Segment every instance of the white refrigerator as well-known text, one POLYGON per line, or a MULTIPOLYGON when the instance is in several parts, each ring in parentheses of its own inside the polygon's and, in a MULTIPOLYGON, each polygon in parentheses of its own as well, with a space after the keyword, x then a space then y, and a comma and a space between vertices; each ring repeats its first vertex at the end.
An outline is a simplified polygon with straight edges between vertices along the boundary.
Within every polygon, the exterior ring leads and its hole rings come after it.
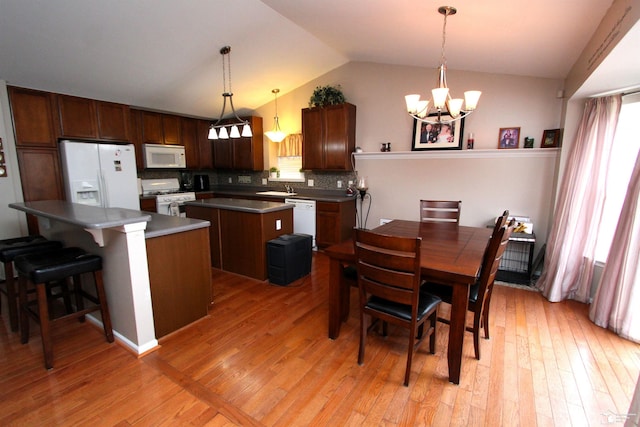
POLYGON ((134 145, 130 144, 107 144, 62 140, 60 144, 60 149, 67 200, 71 202, 95 206, 126 208, 136 210, 140 210, 134 145))

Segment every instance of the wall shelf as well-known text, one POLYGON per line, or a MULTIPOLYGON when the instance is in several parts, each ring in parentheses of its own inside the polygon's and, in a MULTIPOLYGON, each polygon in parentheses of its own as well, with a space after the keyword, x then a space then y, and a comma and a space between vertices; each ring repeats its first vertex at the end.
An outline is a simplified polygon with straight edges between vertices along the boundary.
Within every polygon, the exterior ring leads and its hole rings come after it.
POLYGON ((413 160, 420 159, 441 159, 445 158, 449 159, 488 158, 525 158, 556 157, 561 148, 534 148, 532 149, 483 149, 459 150, 410 151, 384 152, 369 152, 353 153, 354 159, 371 160, 394 160, 409 159, 413 160))

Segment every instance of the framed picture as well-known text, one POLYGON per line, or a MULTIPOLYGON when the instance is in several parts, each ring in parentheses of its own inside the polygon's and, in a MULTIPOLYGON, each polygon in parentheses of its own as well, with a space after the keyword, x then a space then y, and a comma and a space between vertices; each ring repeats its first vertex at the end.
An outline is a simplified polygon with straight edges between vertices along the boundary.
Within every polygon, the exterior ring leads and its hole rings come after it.
MULTIPOLYGON (((452 122, 451 116, 442 113, 441 118, 442 123, 434 124, 424 122, 414 119, 413 130, 412 151, 445 150, 462 150, 462 143, 464 127, 464 118, 452 122)), ((437 117, 437 113, 428 115, 430 117, 437 117)))
POLYGON ((519 146, 520 127, 511 127, 509 128, 500 128, 499 134, 498 145, 498 149, 509 149, 518 148, 519 146))
POLYGON ((545 130, 542 137, 541 148, 545 148, 560 147, 562 136, 562 129, 553 129, 549 130, 545 130))

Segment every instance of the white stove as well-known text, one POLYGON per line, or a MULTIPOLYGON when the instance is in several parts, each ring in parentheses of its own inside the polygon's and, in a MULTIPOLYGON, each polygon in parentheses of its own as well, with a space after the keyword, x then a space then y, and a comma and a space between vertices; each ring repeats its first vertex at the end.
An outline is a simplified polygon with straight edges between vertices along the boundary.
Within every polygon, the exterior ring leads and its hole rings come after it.
POLYGON ((142 192, 143 196, 156 196, 156 209, 157 213, 174 216, 186 216, 184 208, 184 202, 197 200, 194 192, 181 191, 179 183, 177 178, 171 178, 167 179, 155 179, 141 180, 142 192))

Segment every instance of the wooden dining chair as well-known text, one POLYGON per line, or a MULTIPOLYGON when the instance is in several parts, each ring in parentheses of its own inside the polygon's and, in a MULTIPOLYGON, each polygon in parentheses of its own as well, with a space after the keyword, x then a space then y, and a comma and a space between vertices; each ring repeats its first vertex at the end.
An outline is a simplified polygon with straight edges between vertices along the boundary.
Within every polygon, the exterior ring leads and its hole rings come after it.
MULTIPOLYGON (((496 273, 501 259, 516 222, 512 220, 509 224, 504 224, 500 227, 496 226, 485 251, 479 278, 470 288, 468 305, 467 310, 473 313, 474 320, 472 327, 466 327, 467 331, 473 333, 475 357, 479 360, 480 356, 479 339, 481 327, 485 332, 485 339, 489 339, 489 317, 490 301, 496 273)), ((430 282, 423 282, 423 290, 438 296, 444 303, 452 304, 452 290, 451 286, 430 282)), ((505 211, 506 216, 500 218, 497 222, 505 222, 509 211, 505 211)), ((449 324, 449 320, 438 316, 438 321, 449 324)))
POLYGON ((420 200, 420 222, 436 222, 459 223, 461 206, 461 201, 449 201, 427 200, 420 200))
POLYGON ((404 384, 408 387, 413 354, 425 338, 430 336, 429 347, 431 354, 435 353, 435 337, 437 318, 437 308, 441 299, 420 289, 420 250, 421 238, 415 238, 384 235, 356 228, 354 238, 360 306, 360 342, 358 358, 358 364, 363 366, 367 333, 381 320, 383 335, 387 337, 387 324, 390 323, 410 330, 404 384), (371 325, 367 327, 365 316, 372 317, 371 325), (428 320, 428 328, 425 332, 424 327, 428 320))

